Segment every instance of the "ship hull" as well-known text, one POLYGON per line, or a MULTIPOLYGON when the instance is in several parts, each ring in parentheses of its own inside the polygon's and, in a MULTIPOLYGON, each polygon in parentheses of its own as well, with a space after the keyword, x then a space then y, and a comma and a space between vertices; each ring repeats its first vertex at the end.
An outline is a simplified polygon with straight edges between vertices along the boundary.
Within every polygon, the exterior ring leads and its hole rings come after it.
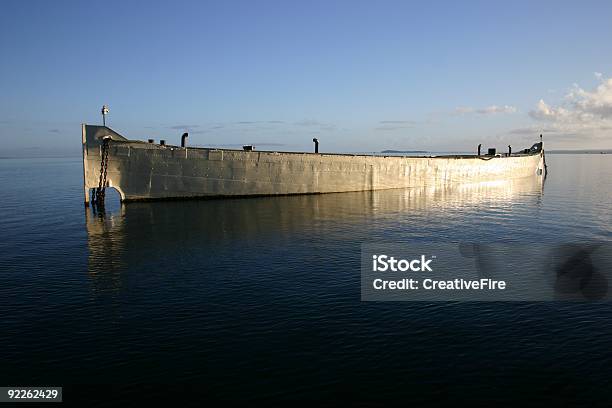
POLYGON ((409 157, 252 151, 164 146, 125 139, 107 127, 82 125, 85 199, 88 203, 88 190, 99 187, 102 141, 105 137, 109 139, 106 186, 115 188, 121 196, 122 201, 280 195, 309 194, 377 190, 399 188, 434 188, 480 182, 527 177, 542 173, 544 166, 542 149, 538 153, 514 155, 509 157, 472 156, 409 157))

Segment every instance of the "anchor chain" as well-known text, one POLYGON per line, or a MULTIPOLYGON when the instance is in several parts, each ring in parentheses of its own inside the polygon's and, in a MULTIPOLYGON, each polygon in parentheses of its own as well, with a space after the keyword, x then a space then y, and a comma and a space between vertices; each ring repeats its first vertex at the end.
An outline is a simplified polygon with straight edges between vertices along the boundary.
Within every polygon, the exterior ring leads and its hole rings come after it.
POLYGON ((107 183, 107 174, 108 162, 109 144, 110 138, 103 139, 101 157, 99 183, 98 187, 95 191, 95 200, 92 201, 100 208, 104 207, 105 190, 107 183))

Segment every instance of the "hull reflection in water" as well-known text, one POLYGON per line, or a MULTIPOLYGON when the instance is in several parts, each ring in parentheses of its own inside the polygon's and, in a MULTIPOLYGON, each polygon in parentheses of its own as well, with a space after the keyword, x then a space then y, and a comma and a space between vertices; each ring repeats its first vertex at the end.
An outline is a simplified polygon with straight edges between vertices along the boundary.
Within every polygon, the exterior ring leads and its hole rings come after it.
POLYGON ((133 203, 122 205, 117 212, 98 216, 87 210, 87 227, 89 250, 89 273, 96 290, 119 290, 129 285, 143 285, 154 273, 161 274, 160 280, 181 272, 181 279, 195 279, 193 275, 204 271, 235 270, 247 266, 253 270, 264 271, 271 264, 293 257, 306 248, 320 248, 321 256, 333 256, 335 262, 340 258, 359 258, 345 253, 325 254, 330 243, 344 242, 349 250, 358 249, 362 242, 384 239, 398 241, 431 237, 437 239, 439 228, 461 228, 467 217, 483 218, 487 211, 517 211, 517 207, 538 208, 543 189, 543 177, 535 176, 520 179, 462 185, 452 188, 391 190, 335 194, 172 202, 133 203), (264 254, 269 258, 254 260, 264 254), (129 276, 140 276, 132 281, 129 276))

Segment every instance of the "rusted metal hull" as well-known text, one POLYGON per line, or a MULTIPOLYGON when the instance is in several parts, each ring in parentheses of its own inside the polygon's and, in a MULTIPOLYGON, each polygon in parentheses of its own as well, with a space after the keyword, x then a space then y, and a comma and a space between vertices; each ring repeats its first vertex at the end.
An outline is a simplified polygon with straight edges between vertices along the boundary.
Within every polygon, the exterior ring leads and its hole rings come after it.
POLYGON ((410 157, 251 151, 164 146, 126 139, 107 127, 82 125, 85 202, 89 201, 87 190, 98 187, 99 181, 102 139, 110 136, 107 177, 107 186, 117 189, 123 201, 274 195, 311 194, 405 188, 434 188, 481 182, 527 177, 542 173, 544 169, 543 151, 506 157, 466 156, 410 157))

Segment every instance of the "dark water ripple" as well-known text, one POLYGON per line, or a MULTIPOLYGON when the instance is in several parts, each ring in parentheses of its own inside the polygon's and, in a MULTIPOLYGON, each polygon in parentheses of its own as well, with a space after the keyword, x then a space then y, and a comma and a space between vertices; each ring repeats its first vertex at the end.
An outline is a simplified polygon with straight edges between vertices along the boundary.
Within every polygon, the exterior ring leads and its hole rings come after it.
POLYGON ((603 401, 611 372, 608 355, 612 345, 612 310, 607 303, 409 303, 368 303, 360 301, 359 272, 360 244, 374 240, 406 242, 577 242, 612 239, 611 161, 607 156, 552 156, 548 159, 551 172, 543 187, 536 183, 468 188, 452 191, 399 191, 315 196, 120 205, 112 199, 104 219, 82 209, 80 159, 0 160, 0 229, 1 384, 58 384, 71 385, 103 383, 120 384, 114 398, 127 398, 144 383, 193 383, 210 397, 248 400, 263 397, 310 399, 348 398, 374 402, 403 398, 415 403, 422 395, 480 395, 491 401, 522 396, 536 401, 603 401))

